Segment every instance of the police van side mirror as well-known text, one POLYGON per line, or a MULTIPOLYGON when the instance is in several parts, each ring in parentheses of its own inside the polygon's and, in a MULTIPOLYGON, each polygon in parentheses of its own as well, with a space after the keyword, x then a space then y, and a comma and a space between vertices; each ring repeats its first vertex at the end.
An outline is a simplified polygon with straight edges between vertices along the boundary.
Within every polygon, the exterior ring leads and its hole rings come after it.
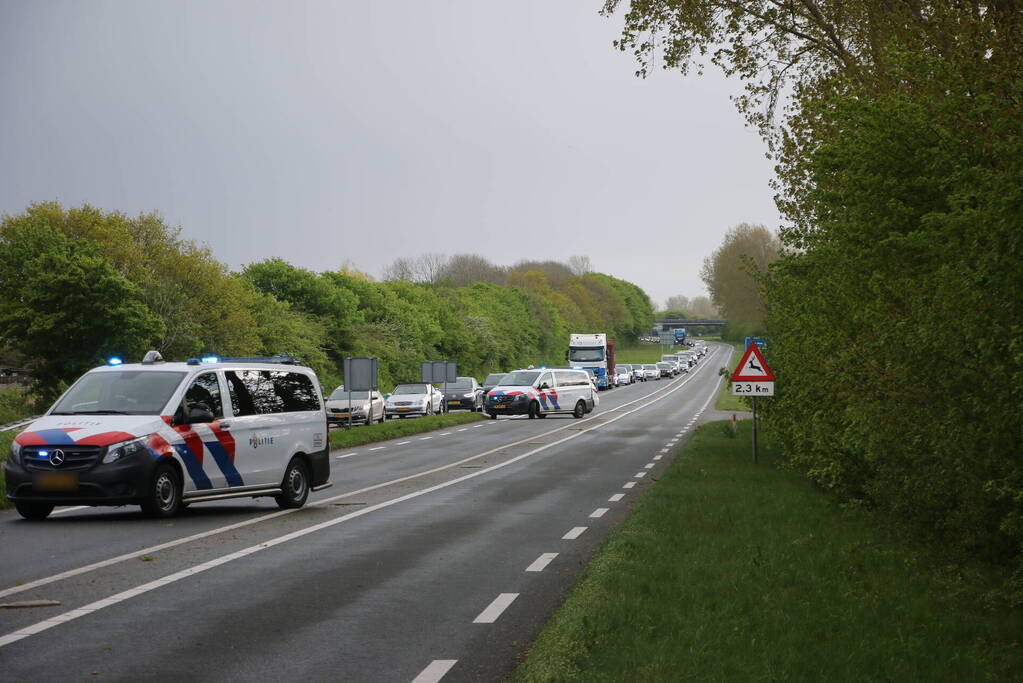
POLYGON ((188 424, 210 423, 215 419, 211 411, 203 404, 198 404, 190 409, 187 421, 188 424))

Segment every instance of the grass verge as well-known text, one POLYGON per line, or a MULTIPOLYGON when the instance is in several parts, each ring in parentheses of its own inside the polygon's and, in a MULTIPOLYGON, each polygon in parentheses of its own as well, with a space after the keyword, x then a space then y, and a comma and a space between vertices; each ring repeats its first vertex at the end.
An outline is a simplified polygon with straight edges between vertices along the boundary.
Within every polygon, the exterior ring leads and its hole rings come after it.
POLYGON ((347 430, 340 429, 331 431, 329 439, 331 448, 347 448, 409 435, 486 419, 485 414, 470 412, 456 412, 445 414, 414 418, 389 420, 384 423, 357 427, 347 430))
POLYGON ((633 514, 602 546, 563 605, 542 632, 514 678, 518 681, 977 680, 1015 680, 1023 669, 1023 612, 985 605, 984 594, 995 582, 980 569, 949 568, 933 551, 910 547, 876 529, 868 511, 839 507, 798 474, 779 467, 769 447, 762 450, 760 466, 750 465, 750 421, 743 421, 737 437, 728 438, 727 423, 711 423, 700 428, 660 482, 639 501, 633 514))
POLYGON ((615 357, 616 363, 624 363, 628 364, 637 363, 655 363, 660 361, 663 354, 670 353, 674 353, 685 349, 686 347, 679 346, 663 347, 667 349, 662 351, 662 345, 654 343, 640 343, 636 344, 624 345, 620 347, 616 346, 615 351, 615 357))
MULTIPOLYGON (((731 393, 731 383, 726 379, 719 392, 717 400, 715 404, 715 410, 726 411, 751 411, 751 405, 747 398, 740 396, 733 396, 731 393)), ((733 346, 733 351, 729 366, 729 377, 733 373, 738 363, 741 359, 743 348, 742 344, 730 342, 721 342, 733 346)))

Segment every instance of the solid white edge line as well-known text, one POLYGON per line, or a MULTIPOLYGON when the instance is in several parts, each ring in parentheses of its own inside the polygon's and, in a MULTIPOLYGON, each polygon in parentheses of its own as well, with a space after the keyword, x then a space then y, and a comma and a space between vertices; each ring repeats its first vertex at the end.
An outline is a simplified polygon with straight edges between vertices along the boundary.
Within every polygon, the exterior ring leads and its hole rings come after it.
POLYGON ((484 624, 494 623, 519 595, 518 593, 501 593, 473 621, 473 623, 486 623, 484 624))
POLYGON ((607 502, 617 502, 621 501, 624 497, 625 494, 621 493, 618 493, 611 495, 607 502))
MULTIPOLYGON (((609 424, 662 400, 688 383, 696 375, 689 375, 675 387, 660 389, 653 393, 665 392, 662 396, 604 422, 577 431, 570 435, 495 465, 434 486, 349 513, 341 516, 204 563, 85 606, 0 637, 0 647, 97 609, 111 605, 160 586, 168 584, 244 556, 369 513, 488 473, 609 424)), ((287 509, 128 553, 0 591, 0 597, 20 592, 118 563, 122 561, 254 524, 287 514, 293 514, 300 509, 287 509)), ((454 467, 464 463, 526 442, 537 437, 531 436, 447 465, 317 501, 316 505, 322 505, 347 497, 454 467)), ((607 411, 614 412, 652 396, 648 395, 607 411)), ((704 409, 716 395, 721 381, 719 377, 710 396, 704 405, 704 409)), ((573 427, 575 423, 544 433, 547 435, 573 427)), ((632 488, 635 482, 628 482, 623 488, 632 488)), ((640 472, 637 477, 645 476, 646 472, 640 472)))
POLYGON ((558 555, 558 553, 543 553, 532 563, 526 568, 525 572, 542 572, 558 555))
POLYGON ((588 529, 588 527, 582 526, 583 527, 577 526, 568 531, 562 538, 562 540, 574 540, 578 538, 583 533, 588 529))
POLYGON ((413 679, 411 683, 438 683, 454 666, 458 660, 433 660, 424 670, 413 679))
POLYGON ((609 511, 609 508, 597 508, 588 516, 591 518, 600 518, 609 511))

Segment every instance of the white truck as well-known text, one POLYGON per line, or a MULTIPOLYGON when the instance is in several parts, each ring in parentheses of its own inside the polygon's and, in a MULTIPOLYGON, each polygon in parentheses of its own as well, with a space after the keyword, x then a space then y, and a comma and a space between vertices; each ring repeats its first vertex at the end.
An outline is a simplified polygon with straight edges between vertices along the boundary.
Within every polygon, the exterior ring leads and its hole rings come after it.
POLYGON ((613 374, 615 369, 614 340, 608 340, 606 334, 570 334, 568 361, 572 368, 591 368, 594 372, 597 388, 601 390, 613 387, 613 374))

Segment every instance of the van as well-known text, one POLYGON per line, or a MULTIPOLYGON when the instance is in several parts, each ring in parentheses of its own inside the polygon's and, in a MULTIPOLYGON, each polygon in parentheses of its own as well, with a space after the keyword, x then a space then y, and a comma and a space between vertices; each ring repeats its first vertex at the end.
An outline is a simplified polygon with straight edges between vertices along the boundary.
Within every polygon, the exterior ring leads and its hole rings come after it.
POLYGON ((585 369, 548 369, 542 368, 510 372, 486 396, 485 409, 492 420, 501 415, 526 414, 530 419, 546 417, 550 413, 561 413, 570 414, 577 419, 592 411, 597 404, 597 391, 585 369))
POLYGON ((168 363, 152 350, 140 364, 114 363, 86 372, 41 416, 16 437, 4 469, 7 493, 23 518, 44 519, 56 505, 138 505, 152 517, 171 517, 191 503, 229 498, 272 496, 281 508, 303 507, 310 492, 330 486, 328 424, 316 373, 289 357, 222 359, 213 357, 168 363))

